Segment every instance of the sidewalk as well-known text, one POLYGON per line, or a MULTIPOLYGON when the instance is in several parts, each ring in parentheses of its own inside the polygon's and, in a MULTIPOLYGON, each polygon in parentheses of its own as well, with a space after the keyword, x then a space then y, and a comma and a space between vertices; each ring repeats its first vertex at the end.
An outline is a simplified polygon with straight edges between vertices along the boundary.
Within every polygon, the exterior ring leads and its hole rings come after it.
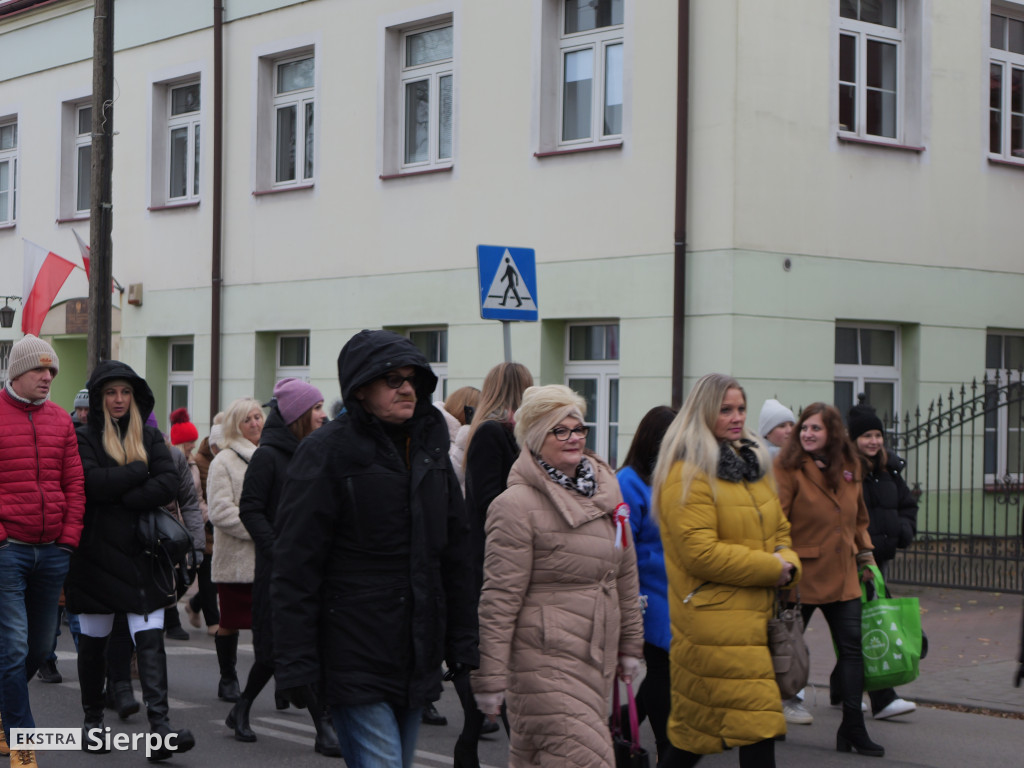
MULTIPOLYGON (((892 584, 892 591, 895 596, 918 598, 922 609, 922 625, 929 642, 929 654, 921 663, 921 674, 917 680, 897 690, 902 697, 923 704, 956 705, 1024 715, 1024 686, 1015 689, 1013 682, 1019 663, 1017 658, 1020 647, 1023 599, 1021 595, 892 584)), ((804 635, 811 653, 811 682, 817 690, 808 690, 808 697, 818 696, 818 702, 828 703, 828 680, 835 658, 827 625, 820 612, 815 612, 804 635)))

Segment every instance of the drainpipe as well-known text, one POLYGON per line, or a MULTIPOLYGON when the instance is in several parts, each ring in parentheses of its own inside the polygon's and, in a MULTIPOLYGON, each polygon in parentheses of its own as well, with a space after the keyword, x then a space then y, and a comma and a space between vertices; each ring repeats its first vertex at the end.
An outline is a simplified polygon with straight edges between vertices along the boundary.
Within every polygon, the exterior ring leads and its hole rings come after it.
POLYGON ((221 309, 222 276, 221 272, 222 252, 222 191, 223 135, 223 0, 213 0, 214 67, 213 74, 214 103, 213 110, 213 165, 211 275, 211 311, 210 420, 220 409, 221 309))
POLYGON ((690 53, 690 0, 679 0, 678 22, 677 101, 677 127, 675 193, 672 353, 671 403, 674 408, 681 408, 683 401, 683 387, 686 303, 685 295, 687 259, 686 246, 687 224, 688 124, 689 63, 690 53))

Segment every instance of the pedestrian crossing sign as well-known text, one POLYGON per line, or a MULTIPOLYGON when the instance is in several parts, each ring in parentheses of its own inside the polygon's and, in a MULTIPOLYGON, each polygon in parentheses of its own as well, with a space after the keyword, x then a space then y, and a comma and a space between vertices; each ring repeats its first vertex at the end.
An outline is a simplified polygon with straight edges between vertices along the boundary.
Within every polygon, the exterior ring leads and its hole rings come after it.
POLYGON ((481 310, 481 318, 514 321, 538 321, 536 266, 534 249, 503 246, 478 245, 477 249, 481 310))

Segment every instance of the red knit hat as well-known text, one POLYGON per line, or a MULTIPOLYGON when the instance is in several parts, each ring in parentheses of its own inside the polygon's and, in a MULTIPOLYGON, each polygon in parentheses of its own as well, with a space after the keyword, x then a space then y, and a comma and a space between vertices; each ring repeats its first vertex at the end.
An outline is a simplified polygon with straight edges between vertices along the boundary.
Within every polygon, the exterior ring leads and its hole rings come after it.
POLYGON ((189 414, 186 408, 179 408, 171 412, 169 419, 171 423, 170 434, 171 440, 171 444, 176 446, 185 443, 198 441, 198 431, 194 424, 191 423, 189 414))

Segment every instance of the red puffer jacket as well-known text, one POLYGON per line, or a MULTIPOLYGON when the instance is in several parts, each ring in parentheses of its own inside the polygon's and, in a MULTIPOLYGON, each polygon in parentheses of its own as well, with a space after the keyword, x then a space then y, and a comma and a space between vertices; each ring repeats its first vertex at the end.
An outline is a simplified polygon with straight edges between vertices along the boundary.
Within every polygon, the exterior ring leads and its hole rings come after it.
POLYGON ((82 531, 85 502, 83 474, 74 427, 67 412, 48 400, 40 405, 18 401, 4 388, 0 395, 0 541, 11 538, 28 543, 54 542, 77 548, 82 531))

